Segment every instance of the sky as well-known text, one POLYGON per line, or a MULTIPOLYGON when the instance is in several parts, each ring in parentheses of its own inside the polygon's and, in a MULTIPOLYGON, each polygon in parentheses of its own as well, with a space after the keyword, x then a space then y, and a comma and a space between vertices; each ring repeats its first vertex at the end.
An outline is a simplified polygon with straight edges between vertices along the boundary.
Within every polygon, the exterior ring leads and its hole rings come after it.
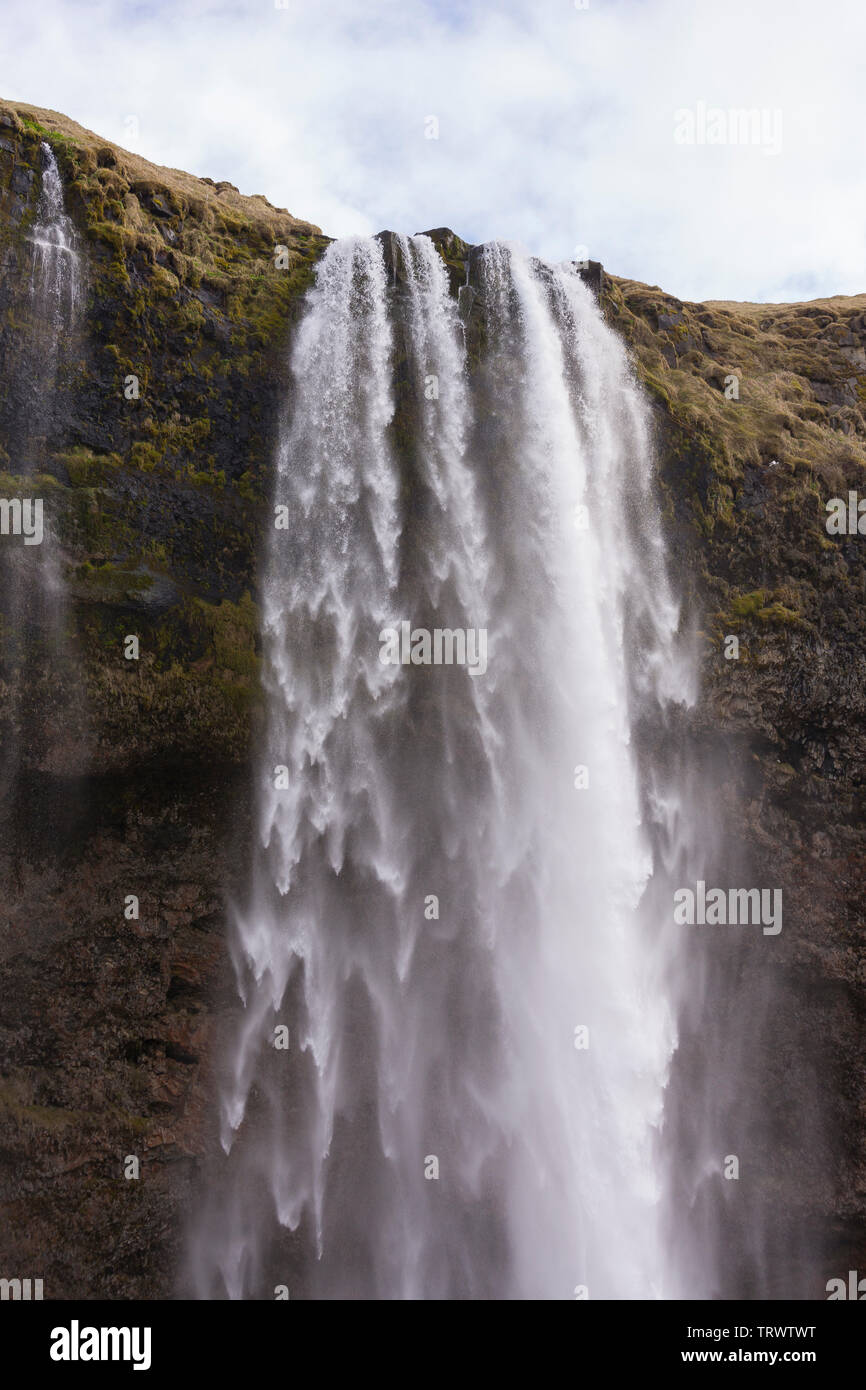
POLYGON ((236 185, 319 225, 329 236, 450 227, 467 241, 514 240, 550 262, 591 256, 611 272, 660 286, 680 298, 787 301, 866 292, 866 7, 861 0, 350 0, 141 0, 2 0, 0 7, 0 97, 52 108, 150 160, 236 185))

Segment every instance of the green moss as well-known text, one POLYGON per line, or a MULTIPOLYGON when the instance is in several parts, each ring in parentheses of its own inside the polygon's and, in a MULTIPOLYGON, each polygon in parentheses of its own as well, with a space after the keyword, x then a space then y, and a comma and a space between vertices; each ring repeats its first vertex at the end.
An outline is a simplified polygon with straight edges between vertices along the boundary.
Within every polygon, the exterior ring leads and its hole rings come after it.
POLYGON ((650 372, 641 372, 641 379, 644 386, 656 400, 669 410, 673 408, 671 396, 669 392, 657 376, 650 372))
POLYGON ((732 528, 735 524, 735 519, 733 491, 730 486, 715 479, 709 490, 708 497, 709 508, 714 520, 732 528))
POLYGON ((156 294, 171 298, 176 296, 180 287, 180 282, 177 276, 161 265, 154 265, 150 279, 152 289, 156 294))
POLYGON ((217 607, 199 599, 195 601, 197 609, 202 615, 212 638, 214 660, 218 667, 244 677, 256 677, 259 669, 259 659, 256 653, 256 645, 258 629, 258 611, 248 591, 236 604, 224 599, 217 607))
POLYGON ((248 470, 239 479, 236 486, 238 494, 246 501, 255 502, 262 500, 264 493, 264 480, 248 470))
POLYGON ((40 473, 29 475, 19 475, 4 473, 0 473, 0 495, 7 497, 38 497, 50 492, 55 493, 63 490, 63 486, 53 475, 40 473))
POLYGON ((776 602, 761 609, 757 615, 760 621, 783 626, 792 625, 800 625, 803 621, 803 616, 800 612, 791 609, 780 603, 776 602))
POLYGON ((731 601, 729 611, 734 618, 745 620, 756 617, 765 605, 767 595, 764 590, 758 590, 751 593, 738 595, 731 601))
POLYGON ((96 455, 86 448, 80 446, 71 450, 57 454, 56 459, 67 469, 72 487, 85 487, 90 488, 103 483, 109 482, 122 463, 120 456, 114 453, 96 455))
POLYGON ((130 564, 122 565, 105 562, 96 564, 85 560, 75 571, 79 598, 110 603, 118 603, 145 592, 152 587, 153 579, 149 574, 142 573, 130 564))
POLYGON ((41 138, 46 138, 53 133, 29 115, 26 115, 20 118, 22 124, 26 130, 34 132, 41 138))
POLYGON ((134 243, 129 232, 114 223, 100 220, 89 223, 87 231, 91 239, 103 242, 116 252, 123 253, 129 249, 134 243))
POLYGON ((762 588, 751 592, 734 595, 730 600, 726 612, 717 615, 718 625, 727 630, 753 622, 778 626, 801 625, 804 621, 802 613, 791 605, 792 596, 788 590, 769 593, 762 588))
POLYGON ((144 472, 153 472, 160 466, 163 460, 163 455, 161 451, 156 445, 137 439, 131 446, 130 455, 131 462, 134 467, 144 472))

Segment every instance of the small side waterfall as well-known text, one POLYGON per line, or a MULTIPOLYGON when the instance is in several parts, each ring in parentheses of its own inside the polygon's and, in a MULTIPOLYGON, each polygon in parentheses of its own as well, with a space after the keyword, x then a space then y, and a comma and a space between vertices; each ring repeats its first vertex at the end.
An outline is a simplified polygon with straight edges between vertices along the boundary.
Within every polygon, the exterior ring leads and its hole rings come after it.
POLYGON ((33 533, 28 537, 13 532, 0 538, 2 573, 0 678, 6 687, 7 732, 0 756, 0 797, 10 811, 25 747, 36 763, 47 734, 48 715, 31 703, 47 671, 53 668, 56 678, 51 695, 56 705, 78 698, 72 687, 67 636, 67 604, 51 497, 39 481, 49 461, 51 432, 57 415, 58 380, 80 312, 82 293, 81 257, 74 227, 64 208, 62 182, 55 156, 47 141, 41 145, 43 167, 38 209, 22 250, 29 263, 21 269, 25 292, 18 309, 23 327, 14 362, 15 419, 9 422, 9 433, 19 452, 7 466, 24 495, 8 504, 21 510, 22 525, 33 533))
POLYGON ((676 1038, 677 948, 671 912, 673 873, 682 873, 670 767, 657 753, 667 710, 694 700, 694 674, 678 643, 679 611, 669 586, 652 478, 648 417, 621 346, 573 267, 548 267, 505 245, 483 247, 471 276, 484 316, 483 350, 473 363, 444 265, 429 237, 393 238, 400 274, 391 288, 379 240, 344 240, 329 246, 292 346, 293 408, 279 451, 274 503, 288 521, 270 534, 263 597, 268 722, 259 758, 258 832, 247 893, 233 917, 232 950, 242 1007, 227 1067, 221 1116, 225 1171, 193 1244, 194 1281, 200 1297, 271 1297, 280 1283, 295 1297, 541 1299, 678 1297, 688 1290, 668 1242, 663 1097, 676 1038))
POLYGON ((79 254, 75 229, 64 208, 62 182, 54 153, 46 141, 41 144, 44 163, 42 185, 38 216, 29 237, 34 253, 31 293, 44 309, 44 317, 49 329, 56 356, 61 334, 71 323, 79 303, 81 280, 79 254))
POLYGON ((26 297, 21 307, 27 321, 18 361, 15 396, 20 415, 18 435, 21 458, 15 461, 21 473, 36 473, 45 462, 46 440, 54 419, 58 372, 82 303, 82 266, 76 231, 64 208, 62 181, 54 153, 47 142, 42 142, 42 180, 36 215, 26 237, 25 248, 29 263, 21 268, 26 297))

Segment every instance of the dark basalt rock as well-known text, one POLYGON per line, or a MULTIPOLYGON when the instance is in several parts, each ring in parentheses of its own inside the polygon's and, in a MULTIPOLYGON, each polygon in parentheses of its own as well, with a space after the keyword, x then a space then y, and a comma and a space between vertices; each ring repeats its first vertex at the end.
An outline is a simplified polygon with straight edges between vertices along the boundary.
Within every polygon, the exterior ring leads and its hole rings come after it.
POLYGON ((583 265, 579 266, 579 274, 584 281, 592 290, 596 297, 600 299, 604 288, 604 272, 602 262, 590 260, 583 265))

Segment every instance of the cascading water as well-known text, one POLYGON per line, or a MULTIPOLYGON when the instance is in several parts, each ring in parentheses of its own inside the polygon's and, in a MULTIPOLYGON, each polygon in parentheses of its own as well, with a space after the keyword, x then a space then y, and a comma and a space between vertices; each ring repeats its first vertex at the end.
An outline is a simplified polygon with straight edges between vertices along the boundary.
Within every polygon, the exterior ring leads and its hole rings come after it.
POLYGON ((17 418, 7 421, 6 432, 18 446, 20 473, 35 473, 45 461, 46 439, 57 412, 55 408, 59 371, 69 336, 75 325, 81 305, 82 274, 80 253, 75 229, 64 208, 63 187, 55 155, 47 141, 41 145, 43 167, 38 207, 22 248, 27 259, 18 278, 23 290, 18 312, 24 326, 14 364, 15 390, 10 395, 17 418))
POLYGON ((33 676, 52 667, 65 694, 53 693, 55 705, 78 698, 72 687, 72 669, 63 670, 71 658, 66 636, 67 609, 55 526, 39 478, 47 469, 51 428, 59 413, 57 405, 59 377, 80 310, 82 278, 80 256, 74 227, 64 208, 62 182, 55 156, 48 142, 42 142, 42 183, 36 216, 23 247, 28 260, 19 279, 26 289, 17 310, 24 331, 16 335, 14 359, 4 365, 13 384, 14 416, 6 421, 7 433, 18 451, 8 470, 19 478, 30 517, 41 516, 41 539, 27 544, 17 535, 2 538, 2 572, 0 677, 7 687, 6 707, 12 732, 4 738, 0 760, 0 795, 7 804, 14 796, 23 750, 27 746, 36 761, 46 733, 44 712, 24 708, 37 683, 33 676))
POLYGON ((41 196, 37 219, 29 238, 34 250, 31 290, 34 296, 45 308, 45 316, 51 333, 52 363, 56 361, 60 335, 73 319, 79 301, 80 289, 79 255, 74 227, 64 208, 62 181, 54 154, 48 142, 42 142, 41 148, 44 162, 41 196))
POLYGON ((292 350, 293 405, 278 457, 275 509, 263 594, 267 721, 259 762, 259 832, 247 900, 234 916, 233 956, 243 1006, 222 1096, 223 1175, 194 1239, 193 1271, 200 1296, 272 1297, 277 1283, 309 1298, 572 1298, 581 1285, 594 1298, 678 1297, 684 1276, 669 1256, 664 1219, 663 1094, 676 1041, 670 870, 682 873, 664 768, 636 755, 635 734, 694 696, 690 664, 678 655, 678 610, 669 590, 652 482, 647 416, 621 347, 574 268, 550 268, 506 246, 486 246, 473 262, 472 280, 484 326, 482 352, 461 321, 444 264, 430 238, 392 238, 395 284, 390 285, 380 240, 336 241, 325 254, 292 350), (466 634, 466 661, 431 662, 435 631, 466 634))

